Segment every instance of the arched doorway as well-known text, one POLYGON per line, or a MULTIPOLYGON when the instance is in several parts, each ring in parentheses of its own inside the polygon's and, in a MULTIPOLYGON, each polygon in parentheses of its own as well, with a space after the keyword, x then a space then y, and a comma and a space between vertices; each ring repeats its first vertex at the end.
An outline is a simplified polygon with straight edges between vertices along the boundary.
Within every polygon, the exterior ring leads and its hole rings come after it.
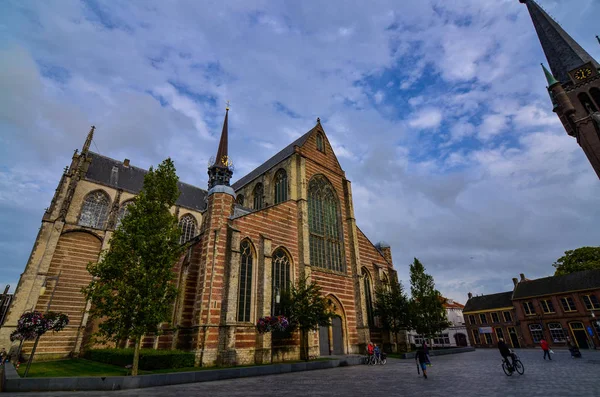
POLYGON ((468 344, 466 335, 462 333, 458 333, 453 337, 455 337, 456 345, 459 346, 467 346, 468 344))
POLYGON ((574 338, 577 345, 580 349, 588 349, 589 347, 588 343, 588 339, 583 323, 579 322, 570 322, 569 325, 574 338))

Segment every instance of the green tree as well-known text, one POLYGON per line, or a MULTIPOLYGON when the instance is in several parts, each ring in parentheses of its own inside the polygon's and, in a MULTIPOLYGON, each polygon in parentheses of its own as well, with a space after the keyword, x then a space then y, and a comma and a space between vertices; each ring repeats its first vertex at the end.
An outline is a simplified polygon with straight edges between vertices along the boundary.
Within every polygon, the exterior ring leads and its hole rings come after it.
POLYGON ((304 278, 299 278, 296 284, 290 286, 289 290, 285 291, 281 294, 281 303, 282 313, 287 316, 290 322, 290 331, 297 329, 300 331, 301 353, 301 359, 305 360, 309 360, 308 343, 309 330, 318 330, 320 326, 329 326, 331 323, 331 318, 335 316, 335 308, 330 300, 324 297, 321 292, 321 287, 314 283, 310 283, 304 278))
POLYGON ((410 328, 410 312, 409 301, 405 293, 401 284, 396 280, 392 279, 389 287, 385 286, 378 287, 375 294, 376 298, 374 312, 375 316, 380 316, 383 328, 391 332, 396 335, 398 341, 397 334, 402 331, 410 328))
POLYGON ((595 269, 600 269, 600 247, 592 247, 586 246, 572 250, 565 251, 565 255, 558 259, 553 265, 556 269, 555 276, 564 275, 579 271, 595 269))
POLYGON ((451 324, 448 322, 445 308, 443 307, 444 299, 439 291, 435 289, 433 277, 425 272, 425 268, 421 262, 415 257, 414 262, 410 265, 411 297, 410 305, 411 321, 411 326, 418 334, 423 335, 428 339, 440 333, 451 324))
POLYGON ((128 206, 128 213, 114 233, 110 241, 110 246, 97 264, 90 263, 87 268, 93 278, 89 285, 82 290, 86 297, 92 303, 90 313, 92 317, 101 318, 98 334, 108 340, 118 342, 130 339, 135 339, 135 348, 132 375, 137 375, 141 338, 146 333, 158 333, 160 323, 168 321, 177 291, 172 282, 174 275, 172 268, 184 248, 179 244, 180 232, 176 218, 169 210, 175 203, 180 193, 177 186, 178 179, 173 162, 170 158, 163 161, 155 170, 151 167, 145 176, 143 188, 132 204, 128 206))

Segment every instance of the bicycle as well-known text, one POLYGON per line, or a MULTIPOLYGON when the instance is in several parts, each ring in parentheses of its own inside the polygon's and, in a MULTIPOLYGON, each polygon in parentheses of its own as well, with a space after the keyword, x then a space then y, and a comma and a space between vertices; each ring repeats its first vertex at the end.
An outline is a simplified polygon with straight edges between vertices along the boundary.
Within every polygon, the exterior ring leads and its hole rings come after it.
POLYGON ((518 374, 523 375, 524 373, 524 366, 517 355, 514 353, 512 353, 513 358, 512 356, 513 365, 511 365, 508 361, 508 359, 503 358, 502 361, 502 368, 504 372, 507 376, 512 376, 512 374, 516 371, 518 374))
POLYGON ((378 355, 377 357, 375 354, 369 357, 368 365, 385 365, 387 362, 387 355, 383 352, 378 355))

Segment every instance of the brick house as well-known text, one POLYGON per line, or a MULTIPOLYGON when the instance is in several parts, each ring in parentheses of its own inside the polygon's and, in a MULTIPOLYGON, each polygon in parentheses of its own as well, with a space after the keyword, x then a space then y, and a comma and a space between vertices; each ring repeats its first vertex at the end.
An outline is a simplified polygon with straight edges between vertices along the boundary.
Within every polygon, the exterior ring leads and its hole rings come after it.
POLYGON ((468 295, 469 298, 463 310, 467 332, 471 346, 478 347, 496 347, 499 338, 503 338, 510 347, 518 348, 522 346, 523 340, 515 312, 512 300, 512 291, 486 295, 474 296, 470 293, 468 295))
POLYGON ((524 346, 533 347, 539 345, 539 341, 543 336, 552 347, 562 347, 566 346, 568 336, 580 348, 600 347, 600 326, 596 320, 600 320, 600 270, 589 270, 561 276, 552 276, 528 281, 523 275, 520 280, 514 279, 515 287, 512 297, 513 302, 520 324, 524 341, 524 346))
MULTIPOLYGON (((397 278, 388 243, 373 244, 355 223, 351 184, 337 159, 319 119, 314 127, 247 175, 230 184, 233 173, 228 151, 228 115, 227 111, 216 157, 209 169, 208 191, 182 182, 179 186, 181 194, 172 212, 179 220, 186 252, 173 268, 180 294, 174 304, 171 322, 162 325, 163 335, 146 335, 142 347, 164 349, 178 348, 195 352, 197 365, 214 365, 220 363, 250 364, 297 358, 299 354, 298 337, 283 338, 257 334, 255 325, 258 318, 279 312, 275 296, 301 276, 321 285, 324 294, 336 307, 336 316, 332 325, 310 334, 310 355, 360 353, 369 339, 388 348, 396 344, 390 335, 373 326, 373 302, 375 288, 397 278)), ((129 159, 122 162, 89 151, 94 132, 92 128, 80 153, 75 152, 71 165, 65 168, 52 201, 45 214, 29 260, 19 282, 4 325, 0 329, 0 346, 10 346, 9 336, 22 312, 33 309, 43 311, 50 309, 67 313, 72 322, 60 333, 46 335, 39 341, 36 359, 77 355, 90 345, 90 336, 98 326, 97 321, 90 321, 87 312, 89 305, 79 290, 91 280, 85 264, 98 260, 101 250, 107 249, 112 234, 127 210, 127 205, 141 189, 146 171, 131 165, 129 159), (41 295, 42 284, 49 293, 41 295)), ((23 351, 26 355, 33 345, 25 342, 23 351)))

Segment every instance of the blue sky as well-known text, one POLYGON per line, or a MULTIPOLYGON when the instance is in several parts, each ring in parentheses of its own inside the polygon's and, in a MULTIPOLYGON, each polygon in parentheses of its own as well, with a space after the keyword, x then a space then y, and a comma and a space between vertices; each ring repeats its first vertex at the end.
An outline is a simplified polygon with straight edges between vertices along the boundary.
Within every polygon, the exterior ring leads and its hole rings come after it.
MULTIPOLYGON (((238 179, 312 127, 319 116, 352 185, 357 223, 372 241, 390 242, 396 269, 406 285, 411 258, 419 257, 444 294, 464 303, 467 293, 493 293, 509 289, 520 272, 531 278, 551 275, 553 261, 566 250, 598 243, 600 183, 574 139, 567 136, 552 111, 539 63, 546 62, 526 8, 516 0, 443 0, 350 2, 188 1, 2 1, 0 13, 0 285, 16 285, 31 250, 45 208, 74 149, 81 147, 91 124, 97 127, 93 149, 116 159, 130 158, 133 165, 146 168, 172 156, 182 181, 206 187, 206 164, 216 150, 226 100, 230 100, 230 153, 236 165, 234 179, 238 179)), ((595 40, 600 4, 592 0, 539 0, 540 4, 598 60, 600 47, 595 40)))

